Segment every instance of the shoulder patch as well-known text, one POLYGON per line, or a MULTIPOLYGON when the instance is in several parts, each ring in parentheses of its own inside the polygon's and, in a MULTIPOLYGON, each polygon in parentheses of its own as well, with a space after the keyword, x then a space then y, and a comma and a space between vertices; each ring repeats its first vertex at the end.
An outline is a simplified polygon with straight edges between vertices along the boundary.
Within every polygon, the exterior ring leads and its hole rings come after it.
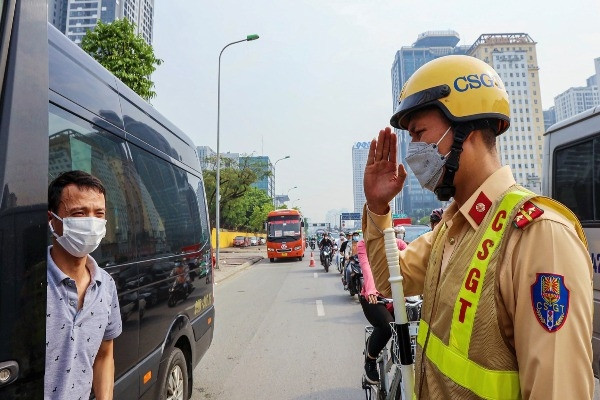
POLYGON ((551 333, 558 331, 565 324, 568 313, 569 305, 570 293, 565 284, 564 276, 550 273, 537 273, 535 282, 531 286, 531 297, 534 314, 541 326, 547 331, 551 333))
POLYGON ((523 229, 531 222, 543 214, 545 211, 538 207, 529 201, 526 201, 520 209, 513 220, 513 224, 516 228, 523 229))

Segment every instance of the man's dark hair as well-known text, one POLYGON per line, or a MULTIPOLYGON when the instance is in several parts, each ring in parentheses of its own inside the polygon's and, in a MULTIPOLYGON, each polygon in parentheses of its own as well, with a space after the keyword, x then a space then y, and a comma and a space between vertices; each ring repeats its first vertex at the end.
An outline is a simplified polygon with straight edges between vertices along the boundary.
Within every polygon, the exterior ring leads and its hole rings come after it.
POLYGON ((491 150, 496 148, 496 132, 491 128, 484 128, 480 130, 483 142, 487 147, 487 148, 491 150))
POLYGON ((478 129, 481 133, 482 140, 488 149, 496 151, 496 138, 498 134, 499 122, 498 120, 490 119, 485 119, 483 120, 475 121, 479 124, 478 129))
POLYGON ((86 189, 95 190, 106 196, 106 191, 101 181, 92 175, 86 172, 78 170, 63 172, 51 182, 48 188, 48 210, 56 213, 59 206, 63 190, 67 185, 74 184, 80 189, 86 189))

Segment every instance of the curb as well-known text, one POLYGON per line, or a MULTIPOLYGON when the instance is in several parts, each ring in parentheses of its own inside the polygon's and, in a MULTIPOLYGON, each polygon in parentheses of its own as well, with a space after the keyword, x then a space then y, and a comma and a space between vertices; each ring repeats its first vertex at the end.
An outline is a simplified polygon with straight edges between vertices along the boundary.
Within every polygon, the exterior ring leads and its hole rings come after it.
POLYGON ((235 270, 219 278, 218 279, 215 275, 215 285, 216 285, 226 280, 231 277, 236 275, 240 272, 259 262, 263 260, 265 258, 262 256, 255 256, 250 260, 243 263, 236 267, 235 266, 235 270))

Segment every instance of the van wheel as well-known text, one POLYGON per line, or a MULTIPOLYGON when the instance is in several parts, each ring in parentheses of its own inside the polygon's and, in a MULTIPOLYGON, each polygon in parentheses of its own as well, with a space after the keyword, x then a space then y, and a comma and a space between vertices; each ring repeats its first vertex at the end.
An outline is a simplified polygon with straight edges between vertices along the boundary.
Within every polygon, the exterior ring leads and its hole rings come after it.
POLYGON ((272 264, 275 260, 274 258, 270 258, 269 260, 272 264))
POLYGON ((188 372, 185 358, 182 352, 179 348, 174 348, 168 359, 166 370, 161 375, 159 397, 160 400, 186 400, 189 398, 188 387, 188 372))

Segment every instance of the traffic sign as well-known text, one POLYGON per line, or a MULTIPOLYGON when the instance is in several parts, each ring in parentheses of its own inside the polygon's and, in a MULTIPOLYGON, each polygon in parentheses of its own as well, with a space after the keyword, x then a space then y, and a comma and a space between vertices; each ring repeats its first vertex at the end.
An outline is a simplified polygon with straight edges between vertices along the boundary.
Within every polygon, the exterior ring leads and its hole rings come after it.
POLYGON ((407 216, 407 214, 403 213, 393 213, 392 216, 393 219, 402 218, 406 218, 407 216))
POLYGON ((342 221, 347 220, 361 220, 361 217, 362 219, 361 213, 341 213, 341 219, 342 221))

